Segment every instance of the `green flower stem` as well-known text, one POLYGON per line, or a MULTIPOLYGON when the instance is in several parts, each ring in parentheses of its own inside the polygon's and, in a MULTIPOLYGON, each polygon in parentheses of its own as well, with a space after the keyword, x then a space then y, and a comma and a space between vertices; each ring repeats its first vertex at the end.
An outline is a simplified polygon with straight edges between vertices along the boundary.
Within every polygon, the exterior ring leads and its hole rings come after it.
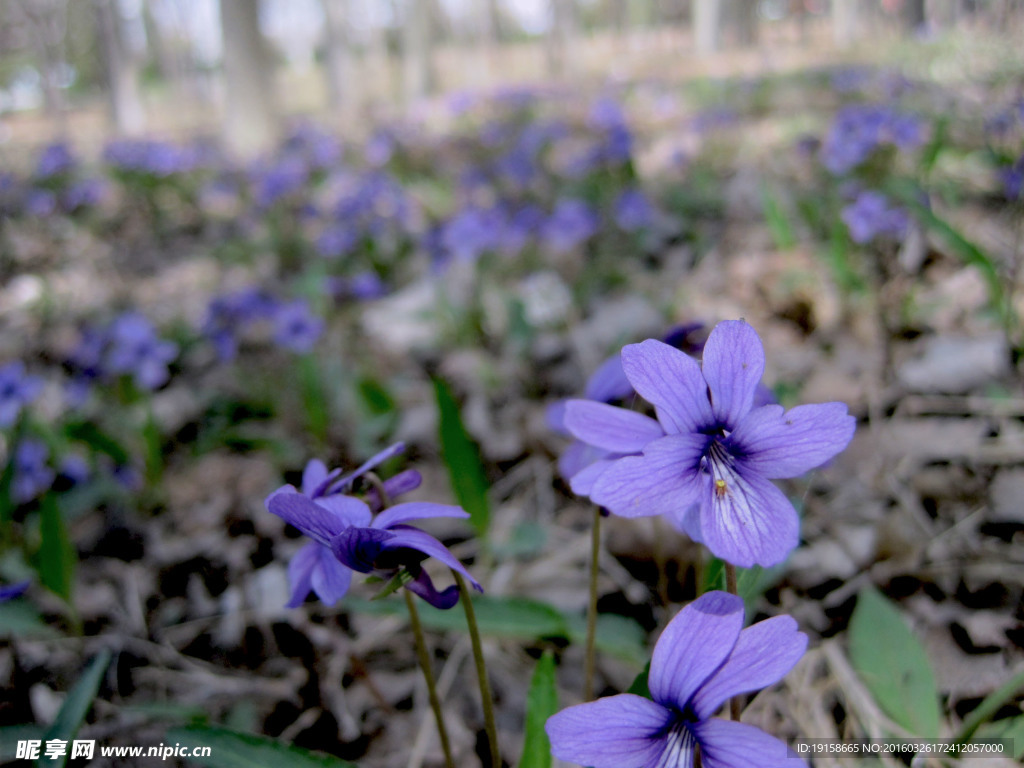
POLYGON ((589 584, 589 595, 585 647, 583 701, 591 701, 594 697, 594 682, 596 657, 595 648, 597 614, 599 559, 601 539, 601 534, 600 530, 601 518, 600 508, 595 506, 592 527, 589 584))
POLYGON ((455 768, 448 734, 444 720, 443 713, 437 691, 420 619, 413 595, 407 590, 403 590, 413 632, 418 660, 427 686, 430 705, 433 711, 447 768, 455 768))
MULTIPOLYGON (((730 563, 725 562, 724 565, 726 580, 726 586, 727 592, 734 595, 738 595, 738 587, 736 567, 730 563)), ((739 721, 741 715, 742 703, 738 697, 732 697, 729 701, 731 720, 739 721)))
POLYGON ((492 695, 486 671, 478 627, 470 593, 461 574, 453 570, 453 574, 458 585, 470 635, 476 669, 480 691, 490 754, 490 765, 494 768, 500 768, 501 763, 493 705, 492 695))

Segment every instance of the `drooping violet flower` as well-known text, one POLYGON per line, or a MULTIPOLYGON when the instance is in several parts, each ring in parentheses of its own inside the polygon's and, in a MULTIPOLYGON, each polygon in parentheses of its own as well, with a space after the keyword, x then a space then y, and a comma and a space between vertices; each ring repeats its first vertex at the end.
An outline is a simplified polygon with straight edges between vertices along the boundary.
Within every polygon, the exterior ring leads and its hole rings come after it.
POLYGON ((154 390, 166 383, 170 375, 168 366, 177 357, 179 348, 176 343, 159 338, 151 322, 139 312, 126 312, 113 321, 107 333, 108 346, 105 366, 111 373, 131 375, 139 389, 154 390))
POLYGON ((20 504, 30 501, 49 489, 55 478, 55 472, 48 466, 49 448, 41 441, 29 438, 21 441, 15 450, 13 461, 13 476, 11 486, 11 499, 20 504))
POLYGON ((23 361, 14 361, 0 367, 0 428, 7 427, 15 423, 22 408, 32 402, 39 394, 42 388, 42 380, 38 377, 27 374, 23 361))
POLYGON ((756 332, 745 321, 726 321, 715 326, 704 347, 703 367, 687 354, 654 339, 626 346, 621 353, 624 372, 637 393, 654 405, 657 420, 636 412, 584 400, 572 400, 566 405, 565 426, 574 437, 597 448, 621 454, 639 454, 597 462, 572 478, 572 488, 617 515, 628 517, 666 515, 693 539, 706 545, 715 556, 741 567, 779 564, 798 543, 799 517, 789 500, 770 480, 796 477, 827 462, 846 447, 854 435, 855 421, 842 402, 799 406, 788 411, 777 405, 753 406, 765 363, 763 346, 756 332))
MULTIPOLYGON (((460 596, 456 584, 438 593, 422 564, 423 560, 433 557, 462 574, 481 592, 481 586, 436 538, 406 523, 414 520, 438 517, 469 517, 460 507, 421 502, 399 504, 379 512, 383 502, 373 488, 364 500, 345 494, 361 476, 404 448, 397 443, 371 459, 350 475, 339 477, 337 470, 329 474, 321 461, 310 461, 304 473, 301 493, 288 484, 267 497, 266 508, 313 539, 296 554, 288 566, 292 593, 288 607, 300 606, 311 590, 326 604, 331 606, 348 592, 352 571, 391 575, 403 569, 414 577, 404 586, 436 607, 446 609, 454 606, 460 596)), ((421 483, 419 473, 411 470, 396 475, 383 483, 382 490, 390 498, 415 489, 421 483)))
POLYGON ((731 697, 755 691, 775 683, 791 670, 806 650, 807 639, 790 616, 776 616, 743 630, 744 608, 741 598, 722 592, 709 592, 683 609, 667 626, 655 646, 648 677, 651 700, 634 694, 621 694, 570 707, 547 719, 546 728, 554 757, 594 768, 693 768, 698 747, 702 764, 708 768, 793 768, 805 765, 783 742, 750 725, 711 717, 731 697))
POLYGON ((275 330, 275 342, 283 348, 300 353, 310 352, 319 338, 324 328, 324 321, 313 314, 307 301, 299 299, 279 307, 274 318, 275 330))
POLYGON ((27 590, 30 585, 29 579, 6 586, 0 586, 0 603, 14 599, 21 596, 27 590))

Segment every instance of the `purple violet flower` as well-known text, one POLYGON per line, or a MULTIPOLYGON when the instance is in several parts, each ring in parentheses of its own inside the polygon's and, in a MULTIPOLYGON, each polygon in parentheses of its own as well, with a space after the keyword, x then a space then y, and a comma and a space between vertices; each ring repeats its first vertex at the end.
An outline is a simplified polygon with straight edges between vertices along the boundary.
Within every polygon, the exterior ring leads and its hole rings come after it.
POLYGON ((49 489, 55 478, 55 472, 48 466, 49 448, 41 441, 29 438, 21 441, 15 450, 13 461, 13 477, 11 487, 12 500, 20 504, 30 501, 49 489))
POLYGON ((854 202, 842 209, 841 218, 848 228, 852 240, 860 245, 866 243, 881 235, 901 236, 905 232, 909 222, 906 212, 900 208, 890 206, 886 197, 878 192, 868 190, 860 193, 854 202))
POLYGON ((30 585, 29 579, 9 585, 0 587, 0 603, 8 601, 19 597, 27 590, 30 585))
POLYGON ((43 381, 38 377, 27 374, 23 361, 14 361, 0 367, 0 428, 7 427, 15 423, 22 408, 32 402, 39 394, 42 388, 43 381))
POLYGON ((595 234, 598 228, 598 217, 587 204, 578 199, 562 199, 557 203, 553 212, 543 228, 542 235, 548 247, 556 253, 566 253, 574 249, 595 234))
POLYGON ((620 456, 597 461, 571 478, 571 488, 624 518, 665 514, 694 540, 705 544, 715 556, 741 567, 779 564, 799 542, 799 517, 789 500, 769 480, 796 477, 827 462, 849 444, 856 425, 843 402, 799 406, 788 411, 777 405, 754 406, 765 363, 763 346, 756 332, 745 321, 726 321, 716 325, 705 344, 702 366, 685 353, 654 339, 622 349, 623 371, 637 393, 654 405, 657 420, 636 412, 586 400, 569 400, 565 412, 565 426, 573 436, 589 445, 620 456))
POLYGON ((176 343, 159 338, 151 322, 142 314, 135 312, 127 312, 116 318, 108 330, 109 347, 107 351, 106 364, 110 372, 117 374, 130 374, 140 389, 154 390, 166 383, 170 375, 168 365, 177 357, 179 349, 176 343))
MULTIPOLYGON (((301 492, 289 485, 281 487, 265 500, 266 508, 313 539, 293 557, 288 569, 292 592, 288 607, 299 607, 312 590, 327 605, 332 606, 348 592, 352 571, 392 575, 404 568, 414 579, 403 586, 438 608, 447 609, 458 603, 459 591, 455 584, 439 593, 421 564, 423 560, 433 557, 466 577, 478 591, 483 588, 435 537, 407 524, 414 520, 444 517, 469 518, 460 507, 423 502, 398 504, 380 512, 381 500, 373 489, 364 500, 344 494, 362 475, 405 448, 400 442, 379 453, 351 474, 340 478, 338 469, 329 473, 323 463, 317 460, 310 461, 304 472, 301 492)), ((391 498, 415 489, 422 482, 418 472, 409 469, 384 482, 383 491, 391 498)))
POLYGON ((702 764, 708 768, 789 768, 804 765, 783 742, 750 725, 710 717, 730 698, 775 684, 799 661, 806 649, 807 639, 790 616, 773 617, 743 630, 744 608, 741 598, 722 592, 709 592, 684 608, 667 626, 655 646, 648 678, 651 700, 634 694, 621 694, 567 708, 548 719, 546 727, 554 757, 595 768, 689 768, 695 764, 695 752, 699 746, 702 764))
POLYGON ((286 349, 300 353, 310 352, 319 338, 324 328, 324 321, 313 314, 307 301, 299 299, 281 306, 278 310, 275 317, 275 340, 278 345, 286 349))
POLYGON ((625 189, 617 198, 614 205, 614 216, 617 227, 626 232, 634 232, 651 225, 655 215, 655 209, 645 194, 638 189, 625 189))

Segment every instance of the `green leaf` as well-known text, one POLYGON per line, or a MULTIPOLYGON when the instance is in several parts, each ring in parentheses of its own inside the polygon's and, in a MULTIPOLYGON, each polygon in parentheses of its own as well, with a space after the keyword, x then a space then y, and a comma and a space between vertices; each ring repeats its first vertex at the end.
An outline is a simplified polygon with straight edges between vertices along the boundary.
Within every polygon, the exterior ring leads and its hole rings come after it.
POLYGON ((396 408, 395 400, 387 389, 378 381, 370 377, 362 377, 357 382, 357 390, 364 408, 370 414, 377 416, 392 414, 396 408))
POLYGON ((306 354, 299 357, 298 362, 299 390, 307 429, 321 445, 326 445, 329 431, 329 407, 317 357, 312 354, 306 354))
POLYGON ((154 487, 160 484, 164 469, 163 442, 158 423, 152 410, 151 403, 147 402, 147 415, 142 429, 145 451, 145 469, 147 482, 154 487))
POLYGON ((166 743, 180 744, 193 750, 204 747, 211 753, 207 756, 185 758, 190 762, 210 768, 289 768, 356 768, 354 764, 326 754, 313 752, 265 737, 233 731, 224 728, 201 726, 188 726, 169 730, 166 736, 166 743))
POLYGON ((883 711, 894 721, 913 735, 928 738, 938 738, 940 713, 936 683, 926 652, 907 624, 897 607, 871 586, 861 589, 849 626, 849 646, 852 665, 883 711))
POLYGON ((1000 708, 1014 698, 1024 687, 1024 667, 1005 683, 986 697, 965 719, 957 736, 957 743, 967 743, 976 730, 987 720, 994 716, 1000 708))
POLYGON ((40 527, 41 541, 38 556, 38 569, 42 584, 69 603, 77 558, 75 550, 71 542, 60 510, 57 505, 55 494, 47 493, 42 498, 40 504, 40 527))
POLYGON ((60 634, 45 622, 33 606, 27 600, 19 599, 0 604, 0 639, 7 639, 19 637, 30 638, 54 638, 60 634))
POLYGON ((797 240, 792 227, 778 199, 766 184, 761 186, 761 196, 764 216, 772 235, 775 246, 778 250, 790 250, 796 245, 797 240))
POLYGON ((648 661, 644 668, 634 679, 627 691, 629 693, 650 699, 649 680, 650 662, 648 661))
POLYGON ((550 768, 552 763, 550 743, 545 730, 546 720, 557 712, 558 706, 554 657, 549 649, 540 658, 533 674, 527 696, 524 743, 519 768, 550 768))
MULTIPOLYGON (((642 627, 635 621, 623 615, 611 613, 598 614, 595 638, 595 647, 602 652, 616 657, 639 667, 645 663, 648 657, 645 641, 646 635, 642 627)), ((569 638, 571 642, 581 644, 585 643, 586 618, 582 615, 566 615, 566 620, 569 630, 569 638)))
MULTIPOLYGON (((480 634, 530 640, 547 637, 568 639, 568 631, 564 617, 557 609, 544 603, 523 598, 510 597, 494 598, 476 595, 473 602, 480 634)), ((461 610, 440 610, 422 602, 419 606, 420 619, 425 628, 440 631, 466 631, 466 622, 461 610)), ((408 616, 404 602, 392 601, 373 601, 346 599, 345 606, 352 610, 368 614, 408 616)))
POLYGON ((107 455, 118 465, 128 464, 130 460, 130 453, 116 440, 98 428, 95 424, 85 421, 67 423, 64 428, 65 434, 69 439, 84 442, 96 451, 107 455))
MULTIPOLYGON (((757 601, 763 593, 778 581, 785 569, 785 562, 766 569, 759 566, 754 566, 750 568, 737 568, 737 593, 744 601, 748 621, 755 611, 757 601)), ((709 591, 726 589, 726 581, 724 563, 720 558, 712 557, 708 563, 704 574, 702 594, 709 591)))
POLYGON ((507 540, 498 544, 493 547, 494 554, 502 558, 528 557, 540 553, 547 541, 547 529, 542 525, 533 521, 522 521, 515 526, 507 540))
POLYGON ((478 448, 465 430, 458 406, 448 385, 442 379, 434 378, 434 384, 439 413, 440 442, 442 458, 447 468, 455 496, 462 508, 470 514, 470 521, 478 536, 486 538, 490 520, 490 505, 488 497, 488 484, 478 448))
POLYGON ((975 735, 978 740, 991 739, 1012 739, 1012 753, 1007 755, 1018 761, 1024 758, 1024 714, 1015 717, 1002 719, 994 722, 984 724, 977 729, 975 735))
POLYGON ((24 724, 0 727, 0 763, 5 764, 17 760, 17 741, 35 740, 40 742, 44 739, 46 730, 44 726, 33 724, 24 724))
MULTIPOLYGON (((93 703, 104 675, 111 660, 111 651, 103 650, 91 662, 68 694, 54 721, 45 732, 44 741, 54 739, 70 741, 74 738, 93 703)), ((56 759, 40 758, 38 765, 43 766, 53 766, 61 768, 67 761, 70 750, 56 759)))
MULTIPOLYGON (((484 635, 532 641, 544 638, 562 639, 577 643, 583 643, 586 623, 584 615, 569 615, 544 602, 518 597, 491 597, 474 595, 474 606, 480 633, 484 635)), ((595 643, 599 650, 639 666, 646 661, 645 634, 641 626, 629 618, 616 614, 600 614, 598 619, 595 643)), ((461 611, 440 609, 421 603, 418 608, 423 627, 437 631, 466 631, 466 624, 461 611)), ((408 616, 403 601, 376 601, 347 598, 344 606, 353 611, 374 615, 408 616)))

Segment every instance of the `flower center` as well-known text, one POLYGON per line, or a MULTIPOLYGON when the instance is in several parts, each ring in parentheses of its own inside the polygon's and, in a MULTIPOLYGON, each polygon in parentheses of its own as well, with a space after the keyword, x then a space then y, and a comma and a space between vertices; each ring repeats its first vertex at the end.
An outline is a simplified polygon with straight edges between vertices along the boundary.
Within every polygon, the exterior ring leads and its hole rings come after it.
POLYGON ((725 498, 736 484, 737 479, 736 472, 733 466, 734 460, 732 456, 718 439, 713 439, 707 451, 702 468, 710 474, 713 481, 713 491, 715 498, 720 500, 725 498))
POLYGON ((693 735, 683 722, 675 722, 665 736, 665 746, 654 768, 693 768, 695 761, 695 753, 696 741, 693 735))

